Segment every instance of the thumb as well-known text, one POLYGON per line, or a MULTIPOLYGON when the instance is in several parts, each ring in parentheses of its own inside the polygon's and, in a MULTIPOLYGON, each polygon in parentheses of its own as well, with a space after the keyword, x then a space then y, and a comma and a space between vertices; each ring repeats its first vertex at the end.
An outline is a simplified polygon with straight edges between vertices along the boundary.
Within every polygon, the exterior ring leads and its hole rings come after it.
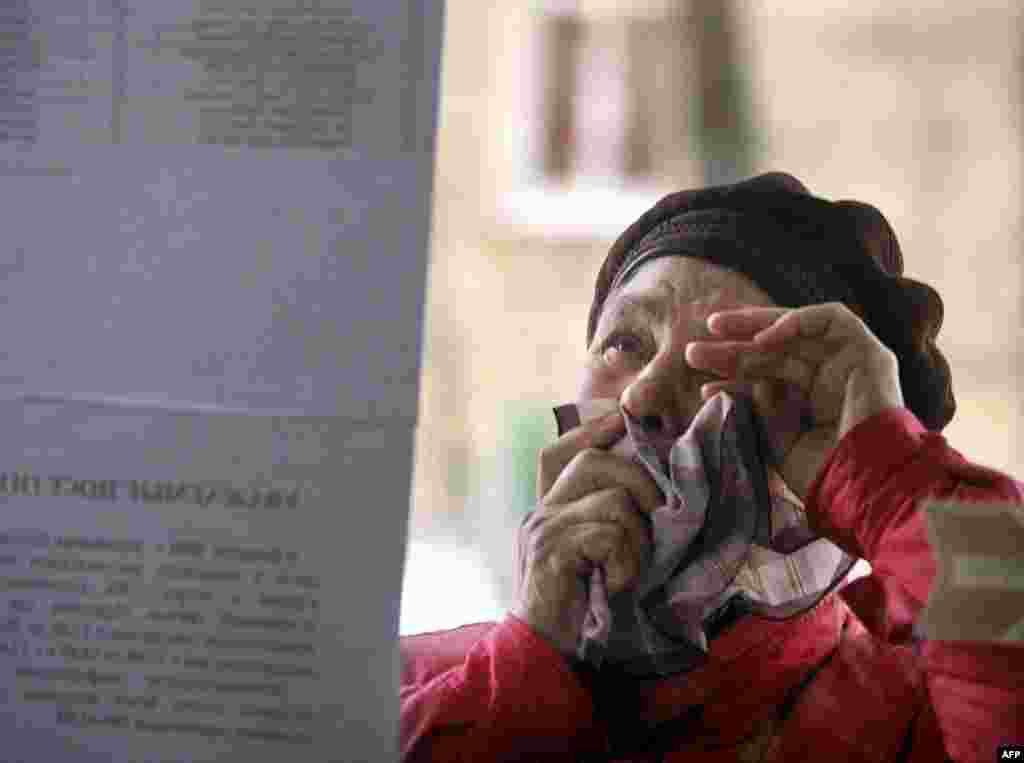
POLYGON ((702 397, 707 400, 722 391, 733 397, 744 397, 752 402, 766 446, 770 449, 770 460, 780 465, 799 437, 813 427, 810 403, 797 385, 777 380, 759 380, 755 382, 713 382, 701 388, 702 397))

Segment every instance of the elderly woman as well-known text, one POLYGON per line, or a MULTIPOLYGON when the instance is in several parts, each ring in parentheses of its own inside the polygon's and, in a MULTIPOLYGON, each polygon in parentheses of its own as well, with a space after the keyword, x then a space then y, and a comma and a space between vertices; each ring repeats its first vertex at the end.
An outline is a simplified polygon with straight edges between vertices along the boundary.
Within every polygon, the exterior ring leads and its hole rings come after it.
POLYGON ((1024 647, 1006 644, 929 640, 915 627, 936 573, 920 499, 1024 503, 1024 484, 965 460, 939 433, 955 413, 949 367, 934 342, 942 320, 942 299, 929 286, 902 276, 902 257, 894 234, 879 210, 861 202, 820 200, 792 176, 773 172, 738 184, 670 194, 635 223, 616 242, 599 272, 588 327, 588 347, 578 405, 569 407, 568 430, 540 455, 537 507, 518 532, 518 601, 504 621, 402 639, 401 746, 404 760, 799 761, 992 761, 1000 744, 1024 741, 1024 647), (871 562, 872 574, 849 583, 847 573, 856 557, 871 562))

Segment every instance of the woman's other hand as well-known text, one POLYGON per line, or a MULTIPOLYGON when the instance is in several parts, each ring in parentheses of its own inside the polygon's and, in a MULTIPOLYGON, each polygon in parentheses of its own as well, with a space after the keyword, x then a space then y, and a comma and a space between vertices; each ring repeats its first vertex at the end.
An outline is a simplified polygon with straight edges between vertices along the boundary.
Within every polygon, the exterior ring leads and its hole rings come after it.
POLYGON ((631 587, 650 561, 651 545, 649 523, 645 517, 665 501, 660 491, 643 467, 606 450, 625 435, 625 423, 619 410, 590 421, 565 434, 540 452, 537 491, 540 503, 518 532, 516 554, 516 603, 511 612, 531 626, 567 656, 575 653, 587 612, 590 574, 597 564, 605 567, 607 591, 611 595, 631 587))
POLYGON ((806 400, 813 415, 813 424, 777 443, 784 458, 779 471, 789 487, 803 500, 829 454, 842 437, 860 423, 889 408, 904 406, 897 358, 848 307, 838 301, 799 308, 750 307, 713 313, 707 320, 708 328, 719 340, 689 342, 685 358, 691 367, 715 372, 727 380, 703 385, 701 392, 705 399, 738 383, 753 383, 755 404, 762 419, 772 420, 784 395, 780 384, 796 385, 806 400))

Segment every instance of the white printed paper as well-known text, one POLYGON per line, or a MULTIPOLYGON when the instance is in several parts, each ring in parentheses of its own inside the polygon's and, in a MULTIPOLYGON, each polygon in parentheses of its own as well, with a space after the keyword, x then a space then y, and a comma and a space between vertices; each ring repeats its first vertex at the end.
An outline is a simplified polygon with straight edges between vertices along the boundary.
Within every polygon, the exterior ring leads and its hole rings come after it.
POLYGON ((384 416, 415 420, 421 320, 426 265, 442 3, 405 0, 16 0, 0 13, 6 63, 0 75, 0 206, 4 211, 5 246, 0 256, 0 320, 10 327, 0 359, 0 390, 87 398, 110 397, 333 415, 368 421, 384 416))
POLYGON ((382 0, 14 0, 0 10, 0 196, 5 236, 0 258, 0 319, 6 328, 0 359, 0 502, 0 703, 4 761, 270 761, 391 760, 397 747, 397 627, 417 399, 443 3, 382 0))
POLYGON ((4 761, 263 761, 388 760, 394 756, 395 674, 394 641, 403 548, 408 475, 396 479, 390 461, 406 465, 411 458, 411 431, 401 428, 354 431, 340 420, 152 409, 76 402, 0 402, 0 501, 5 517, 0 536, 0 723, 4 761))

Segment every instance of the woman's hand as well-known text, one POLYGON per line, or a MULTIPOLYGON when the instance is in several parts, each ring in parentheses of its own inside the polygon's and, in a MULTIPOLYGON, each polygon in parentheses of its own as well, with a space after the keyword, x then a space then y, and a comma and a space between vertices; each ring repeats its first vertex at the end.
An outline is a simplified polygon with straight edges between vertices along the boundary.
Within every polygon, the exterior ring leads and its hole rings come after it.
POLYGON ((516 603, 511 611, 552 643, 563 655, 574 655, 588 609, 588 580, 595 565, 605 566, 607 591, 611 595, 630 587, 648 565, 651 549, 650 529, 642 512, 650 513, 665 501, 659 489, 642 467, 606 450, 627 432, 620 410, 577 427, 540 452, 537 491, 541 503, 523 524, 518 534, 516 552, 516 603))
POLYGON ((836 444, 858 424, 884 410, 904 405, 900 384, 897 356, 873 334, 863 321, 842 303, 832 302, 799 308, 751 307, 714 313, 708 319, 708 329, 722 340, 691 342, 686 349, 686 361, 691 367, 708 370, 725 377, 726 381, 703 385, 701 392, 705 399, 743 383, 753 383, 755 404, 762 419, 769 421, 778 415, 786 384, 794 385, 808 403, 814 422, 802 431, 789 433, 776 445, 783 456, 780 472, 785 482, 802 500, 836 444))

